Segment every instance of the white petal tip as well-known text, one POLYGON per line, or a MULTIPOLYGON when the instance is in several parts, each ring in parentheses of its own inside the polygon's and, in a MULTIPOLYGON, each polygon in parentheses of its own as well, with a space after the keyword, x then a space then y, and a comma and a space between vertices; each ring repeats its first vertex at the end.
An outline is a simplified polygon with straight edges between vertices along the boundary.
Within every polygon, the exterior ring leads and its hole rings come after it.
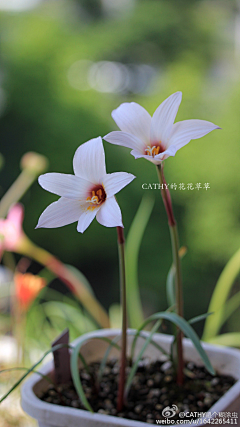
POLYGON ((36 226, 35 229, 43 228, 44 226, 39 222, 41 221, 39 221, 36 226))

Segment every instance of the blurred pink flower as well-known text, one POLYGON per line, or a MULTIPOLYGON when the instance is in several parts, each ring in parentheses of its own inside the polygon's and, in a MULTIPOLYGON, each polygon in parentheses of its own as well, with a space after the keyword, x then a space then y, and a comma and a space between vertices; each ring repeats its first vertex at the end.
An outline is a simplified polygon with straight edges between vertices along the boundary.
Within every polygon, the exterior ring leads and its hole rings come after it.
POLYGON ((23 231, 22 226, 24 215, 24 209, 22 205, 18 203, 18 204, 13 205, 10 209, 6 219, 0 219, 0 257, 4 250, 9 251, 16 251, 22 238, 25 236, 23 231))

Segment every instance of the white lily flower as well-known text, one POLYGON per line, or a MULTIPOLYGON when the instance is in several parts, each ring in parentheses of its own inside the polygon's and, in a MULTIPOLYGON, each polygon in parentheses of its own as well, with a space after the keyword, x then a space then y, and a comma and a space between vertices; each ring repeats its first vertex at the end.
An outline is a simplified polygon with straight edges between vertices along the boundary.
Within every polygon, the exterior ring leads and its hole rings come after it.
POLYGON ((136 158, 144 158, 158 165, 170 156, 174 156, 179 149, 194 139, 200 138, 215 129, 220 129, 219 127, 210 122, 202 120, 186 120, 173 124, 182 98, 182 92, 176 92, 162 102, 151 117, 147 111, 138 104, 133 102, 121 104, 117 109, 112 111, 112 116, 121 131, 112 131, 103 138, 112 144, 124 146, 132 149, 131 154, 136 158))
POLYGON ((36 228, 54 228, 63 226, 78 221, 77 230, 83 233, 96 216, 97 221, 101 224, 107 227, 114 227, 119 226, 123 228, 121 212, 118 204, 114 196, 118 192, 133 180, 135 176, 129 173, 119 172, 106 174, 105 155, 101 137, 97 137, 81 145, 76 151, 73 160, 74 175, 55 173, 47 173, 39 177, 39 184, 46 190, 62 197, 58 200, 47 207, 40 217, 36 228))

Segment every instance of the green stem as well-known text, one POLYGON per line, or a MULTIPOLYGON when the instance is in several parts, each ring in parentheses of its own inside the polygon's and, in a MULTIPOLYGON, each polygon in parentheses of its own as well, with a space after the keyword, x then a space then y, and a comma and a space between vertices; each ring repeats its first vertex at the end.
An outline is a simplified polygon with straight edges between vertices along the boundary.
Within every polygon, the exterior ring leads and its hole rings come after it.
POLYGON ((121 303, 122 307, 122 337, 121 350, 120 369, 118 391, 117 409, 119 413, 122 409, 124 404, 124 392, 126 376, 126 363, 127 341, 127 315, 126 292, 126 285, 125 270, 124 247, 124 236, 122 227, 117 227, 118 239, 119 266, 120 276, 121 303))
MULTIPOLYGON (((183 296, 181 274, 181 269, 179 251, 179 243, 177 227, 176 221, 174 217, 170 193, 166 184, 165 178, 163 172, 163 168, 161 164, 157 166, 157 170, 160 186, 161 184, 161 192, 165 208, 167 213, 171 239, 172 248, 173 262, 175 269, 175 275, 176 311, 179 316, 183 317, 183 296)), ((178 329, 177 336, 177 359, 178 357, 177 365, 177 382, 179 385, 183 384, 183 369, 184 365, 183 358, 183 351, 182 340, 183 336, 182 332, 178 329)))
POLYGON ((19 201, 41 172, 42 173, 46 168, 48 162, 45 156, 32 152, 27 152, 21 159, 20 165, 22 169, 22 171, 2 198, 0 202, 0 218, 5 217, 11 205, 19 201))
POLYGON ((2 198, 1 200, 0 207, 0 218, 5 217, 11 205, 15 203, 19 200, 21 199, 21 198, 27 190, 32 184, 36 178, 36 176, 32 174, 25 170, 23 170, 9 189, 2 198))

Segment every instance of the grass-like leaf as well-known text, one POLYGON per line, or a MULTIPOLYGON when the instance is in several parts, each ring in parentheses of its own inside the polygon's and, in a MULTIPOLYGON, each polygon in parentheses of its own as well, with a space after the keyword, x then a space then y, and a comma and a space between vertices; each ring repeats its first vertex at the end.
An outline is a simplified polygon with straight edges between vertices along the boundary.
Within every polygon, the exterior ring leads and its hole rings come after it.
POLYGON ((210 313, 207 313, 197 316, 193 318, 188 321, 189 324, 193 324, 203 320, 207 318, 209 316, 213 314, 213 312, 208 312, 210 313))
POLYGON ((129 323, 132 328, 138 328, 142 323, 144 319, 139 291, 138 276, 138 260, 141 241, 152 211, 154 204, 154 199, 146 196, 143 198, 133 221, 126 240, 125 253, 126 274, 127 290, 128 315, 129 319, 129 323))
MULTIPOLYGON (((14 368, 9 368, 0 370, 0 374, 8 372, 17 371, 29 371, 29 368, 21 367, 12 367, 14 368)), ((41 378, 46 380, 47 381, 51 384, 55 386, 54 382, 52 380, 49 376, 45 375, 40 372, 36 370, 32 370, 32 373, 35 373, 42 377, 41 378)))
MULTIPOLYGON (((82 346, 85 342, 89 340, 88 336, 87 338, 82 338, 80 342, 73 349, 71 356, 70 367, 71 365, 71 373, 75 388, 82 403, 85 407, 87 409, 91 412, 93 412, 93 410, 91 406, 86 398, 82 385, 81 380, 79 373, 78 362, 79 353, 82 346)), ((91 339, 98 339, 106 342, 110 345, 112 344, 112 340, 106 337, 92 336, 91 335, 91 339)), ((121 338, 121 336, 118 337, 121 338)))
POLYGON ((121 339, 121 335, 114 337, 109 344, 109 345, 101 361, 100 368, 99 366, 98 378, 98 382, 100 383, 104 370, 105 369, 108 357, 113 347, 117 348, 120 352, 121 349, 119 345, 117 345, 117 342, 121 339))
POLYGON ((87 290, 88 289, 91 294, 94 295, 94 293, 93 289, 90 284, 90 283, 84 275, 75 267, 71 265, 67 264, 65 264, 65 267, 75 275, 78 279, 84 286, 87 290))
POLYGON ((71 348, 69 345, 65 344, 58 344, 46 352, 44 354, 40 359, 39 361, 35 363, 32 367, 28 369, 26 373, 17 381, 3 397, 2 398, 1 396, 0 403, 4 401, 21 383, 30 373, 34 372, 35 368, 41 363, 48 354, 57 350, 61 348, 66 347, 71 348))
MULTIPOLYGON (((173 306, 176 304, 175 289, 175 268, 173 263, 170 268, 167 276, 166 287, 166 291, 168 304, 169 306, 173 306)), ((182 259, 187 252, 187 248, 184 246, 179 249, 179 255, 182 259)))
POLYGON ((154 326, 146 339, 146 340, 142 348, 138 354, 136 359, 132 367, 126 383, 125 393, 126 397, 131 386, 132 381, 138 367, 138 364, 146 349, 152 340, 153 335, 158 329, 161 323, 161 320, 158 320, 154 326))
POLYGON ((222 321, 220 326, 222 326, 234 312, 235 311, 239 308, 240 304, 240 291, 239 291, 229 299, 226 303, 224 308, 224 312, 222 317, 222 321))
POLYGON ((228 333, 219 335, 208 340, 209 343, 217 345, 222 345, 231 347, 235 347, 239 348, 240 346, 240 333, 238 332, 234 332, 232 333, 228 333))
POLYGON ((233 256, 229 261, 222 272, 218 280, 213 293, 208 310, 210 312, 214 312, 214 315, 206 319, 203 335, 202 338, 204 341, 208 341, 217 335, 222 325, 222 320, 224 316, 225 309, 225 305, 229 294, 234 282, 240 271, 240 248, 233 256))
POLYGON ((173 264, 170 268, 167 276, 166 287, 167 301, 169 306, 175 305, 176 304, 175 291, 175 268, 173 264))
POLYGON ((150 323, 156 320, 163 319, 167 320, 173 323, 182 330, 182 331, 192 342, 198 352, 204 363, 207 370, 213 375, 215 374, 214 368, 213 368, 209 359, 205 351, 202 346, 200 341, 196 333, 189 323, 183 318, 179 316, 175 313, 165 312, 160 312, 151 316, 144 322, 145 326, 144 327, 149 323, 150 323))

